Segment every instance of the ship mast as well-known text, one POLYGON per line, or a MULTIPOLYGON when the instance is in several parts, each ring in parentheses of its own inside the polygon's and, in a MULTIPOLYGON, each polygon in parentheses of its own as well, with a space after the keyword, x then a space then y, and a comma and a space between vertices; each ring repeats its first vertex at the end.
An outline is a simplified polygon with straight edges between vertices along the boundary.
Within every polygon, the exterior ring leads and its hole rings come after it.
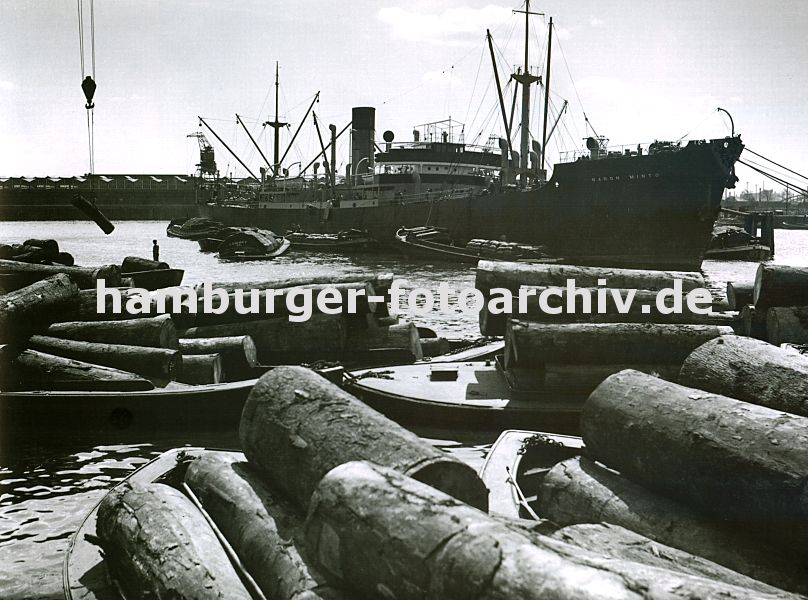
POLYGON ((521 122, 520 159, 520 187, 526 187, 528 183, 528 163, 529 127, 530 86, 541 79, 537 76, 531 75, 529 71, 529 18, 530 14, 540 15, 545 13, 530 12, 530 0, 525 0, 525 11, 514 10, 513 13, 525 13, 525 19, 524 71, 520 73, 514 73, 511 77, 521 84, 522 94, 521 122))
POLYGON ((276 60, 275 93, 275 117, 274 121, 266 121, 263 125, 272 127, 274 130, 274 138, 273 171, 273 177, 277 177, 280 171, 279 154, 279 145, 280 129, 288 124, 279 120, 279 72, 278 63, 276 60))
POLYGON ((550 77, 552 41, 553 19, 554 18, 550 17, 549 25, 548 44, 546 72, 544 99, 543 135, 542 143, 540 169, 546 169, 545 163, 546 147, 548 138, 547 129, 547 123, 549 108, 550 77))

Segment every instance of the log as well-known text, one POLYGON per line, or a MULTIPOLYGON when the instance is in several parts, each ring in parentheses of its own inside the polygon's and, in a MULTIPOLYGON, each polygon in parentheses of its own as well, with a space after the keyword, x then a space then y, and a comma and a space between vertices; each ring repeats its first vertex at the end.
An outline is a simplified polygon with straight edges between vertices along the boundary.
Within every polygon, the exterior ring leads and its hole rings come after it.
POLYGON ((706 559, 739 573, 791 591, 804 593, 808 586, 802 566, 791 557, 787 557, 768 544, 732 524, 713 519, 687 506, 649 490, 586 458, 576 457, 556 464, 545 476, 538 490, 538 507, 542 516, 563 527, 583 523, 608 523, 624 527, 655 541, 706 559))
POLYGON ((506 366, 536 367, 548 362, 560 363, 607 364, 666 364, 681 363, 693 349, 713 338, 734 333, 731 327, 706 325, 612 323, 606 324, 581 323, 577 324, 540 324, 510 319, 506 336, 505 358, 506 366))
POLYGON ((584 406, 581 418, 581 430, 589 455, 643 485, 726 519, 737 519, 753 523, 804 522, 808 517, 808 500, 803 493, 808 475, 808 418, 802 417, 668 382, 630 369, 609 377, 590 396, 584 406))
POLYGON ((23 242, 23 246, 27 246, 40 248, 44 251, 46 258, 51 259, 51 260, 57 257, 60 251, 59 246, 57 241, 52 239, 29 239, 23 242))
POLYGON ((546 536, 528 535, 417 481, 392 470, 363 462, 352 462, 333 469, 320 481, 306 521, 306 544, 317 568, 335 585, 347 587, 358 597, 377 597, 382 589, 385 597, 407 600, 434 598, 447 600, 520 598, 524 600, 556 598, 638 600, 712 598, 768 598, 783 597, 624 560, 610 558, 546 536))
POLYGON ((272 484, 303 507, 307 506, 312 493, 323 475, 337 465, 354 460, 370 460, 391 467, 477 507, 487 508, 488 492, 476 473, 467 465, 435 448, 312 371, 301 367, 285 366, 275 368, 261 377, 249 395, 242 414, 239 433, 242 447, 248 460, 267 475, 272 484))
POLYGON ((108 494, 100 504, 96 529, 108 563, 124 582, 124 587, 133 597, 174 598, 224 598, 236 600, 251 600, 251 595, 246 590, 205 518, 181 492, 167 485, 157 483, 135 485, 124 483, 108 494))
POLYGON ((272 364, 285 356, 292 358, 340 358, 345 350, 346 324, 345 315, 332 315, 314 314, 308 321, 292 322, 283 317, 237 323, 190 328, 181 333, 183 338, 203 338, 240 336, 249 335, 254 340, 259 360, 263 364, 272 364))
MULTIPOLYGON (((332 273, 283 279, 240 282, 213 282, 210 287, 223 289, 229 292, 233 292, 237 289, 261 289, 259 290, 286 288, 323 284, 362 283, 369 282, 380 294, 386 294, 391 286, 393 279, 393 274, 384 272, 362 272, 358 273, 332 273)), ((201 286, 196 286, 199 291, 201 286)))
MULTIPOLYGON (((363 295, 356 298, 356 314, 374 313, 379 303, 368 299, 377 295, 369 281, 342 283, 313 284, 294 288, 274 288, 270 290, 278 295, 270 299, 270 310, 267 310, 267 290, 259 290, 257 308, 255 312, 239 313, 236 309, 236 291, 228 292, 227 309, 219 314, 205 310, 203 295, 203 291, 197 287, 197 311, 193 314, 184 313, 178 317, 183 327, 198 327, 263 320, 274 317, 286 317, 299 311, 299 309, 290 309, 287 304, 287 299, 290 293, 300 293, 299 289, 311 294, 311 308, 313 313, 321 313, 317 305, 318 294, 327 289, 334 289, 340 294, 341 304, 329 303, 331 307, 337 308, 341 306, 343 313, 348 314, 348 298, 349 290, 361 291, 363 295)), ((257 288, 244 288, 243 300, 240 301, 240 306, 252 310, 253 304, 250 291, 257 288)), ((303 300, 298 295, 290 300, 297 306, 302 306, 303 300)), ((215 309, 220 307, 219 298, 208 301, 215 309)))
POLYGON ((123 259, 121 266, 121 273, 124 274, 135 272, 168 269, 170 268, 168 263, 148 259, 135 256, 128 256, 123 259))
POLYGON ((387 327, 376 328, 365 332, 354 332, 348 341, 352 349, 363 350, 390 348, 399 348, 409 351, 416 360, 422 360, 424 355, 417 327, 411 322, 401 322, 387 327))
POLYGON ((182 370, 177 381, 190 384, 215 384, 220 383, 225 380, 225 371, 223 367, 222 360, 219 354, 196 354, 192 355, 184 355, 182 361, 182 370))
POLYGON ((678 382, 687 386, 712 392, 778 410, 808 417, 808 357, 754 339, 736 336, 724 336, 708 342, 694 350, 683 363, 678 382))
POLYGON ((451 349, 448 339, 441 337, 434 338, 421 338, 420 341, 423 357, 435 357, 444 355, 449 353, 451 349))
POLYGON ((52 324, 47 330, 47 335, 60 338, 111 344, 119 344, 160 348, 179 349, 176 327, 168 314, 147 318, 135 318, 126 320, 85 322, 75 321, 52 324))
POLYGON ((616 288, 659 291, 671 287, 675 279, 682 280, 682 288, 685 293, 693 289, 706 287, 703 276, 696 272, 641 270, 566 265, 520 263, 516 262, 481 260, 478 264, 476 274, 476 287, 486 295, 494 288, 505 288, 516 294, 522 285, 542 287, 546 286, 565 287, 568 279, 573 279, 577 287, 598 287, 598 279, 605 279, 607 287, 616 288))
POLYGON ((303 598, 310 600, 341 597, 340 593, 327 585, 321 576, 306 564, 302 536, 303 521, 288 504, 270 491, 250 465, 237 455, 223 452, 207 452, 191 463, 186 473, 185 480, 219 528, 267 598, 279 600, 299 600, 303 598))
MULTIPOLYGON (((669 364, 635 364, 629 365, 624 363, 584 364, 546 363, 541 368, 543 381, 542 388, 544 392, 563 397, 575 396, 584 399, 609 376, 626 369, 632 369, 657 376, 670 381, 677 381, 681 365, 677 363, 669 364)), ((538 369, 532 368, 523 370, 535 373, 538 369)))
POLYGON ((58 274, 13 292, 0 296, 0 343, 5 343, 27 337, 35 331, 44 329, 52 322, 54 315, 61 311, 68 310, 74 306, 78 295, 78 287, 67 275, 58 274))
POLYGON ((758 268, 754 284, 753 303, 758 310, 765 310, 771 307, 780 306, 801 306, 808 305, 808 268, 761 263, 758 268))
POLYGON ((43 279, 59 273, 67 274, 82 289, 96 288, 96 280, 104 279, 108 288, 120 285, 120 268, 115 265, 107 265, 99 267, 83 267, 59 265, 42 265, 23 263, 12 260, 0 260, 0 273, 28 274, 43 279))
POLYGON ((795 306, 781 307, 770 307, 765 313, 767 340, 772 344, 778 346, 784 343, 804 344, 808 342, 808 306, 795 306))
POLYGON ((218 354, 221 358, 221 364, 228 381, 232 381, 249 376, 255 367, 259 365, 255 344, 251 336, 232 336, 228 337, 184 339, 179 340, 180 349, 184 355, 211 354, 218 354))
POLYGON ((795 594, 784 594, 781 588, 761 582, 701 557, 658 542, 622 527, 606 523, 586 523, 565 527, 553 533, 551 537, 604 555, 616 559, 630 561, 677 572, 696 576, 744 588, 777 597, 800 598, 795 594))
POLYGON ((69 312, 63 312, 56 316, 56 322, 73 321, 125 320, 148 317, 152 315, 171 314, 173 310, 173 301, 168 297, 163 310, 159 310, 158 303, 153 293, 143 290, 149 297, 146 303, 149 312, 144 315, 140 310, 141 291, 136 289, 116 288, 121 298, 120 307, 114 306, 112 294, 104 294, 101 312, 98 306, 98 295, 96 289, 84 290, 79 291, 77 306, 69 312), (128 299, 135 299, 137 312, 128 313, 127 304, 128 299), (120 311, 114 311, 116 307, 120 311))
POLYGON ((765 340, 768 338, 767 329, 766 311, 760 311, 751 305, 743 306, 740 312, 740 317, 743 323, 742 332, 743 336, 752 337, 758 339, 765 340))
POLYGON ((25 350, 18 354, 2 377, 12 388, 32 390, 75 390, 98 391, 134 391, 155 389, 151 382, 129 372, 53 355, 33 350, 25 350))
POLYGON ((70 253, 64 252, 59 252, 57 256, 53 258, 53 262, 66 266, 74 266, 75 262, 74 257, 70 253))
POLYGON ((129 345, 98 343, 36 335, 31 337, 27 344, 28 348, 42 352, 131 372, 144 377, 152 377, 174 381, 182 370, 183 362, 181 353, 176 350, 129 345))
POLYGON ((726 292, 728 306, 730 310, 740 311, 742 307, 753 303, 754 284, 745 282, 728 282, 726 292))

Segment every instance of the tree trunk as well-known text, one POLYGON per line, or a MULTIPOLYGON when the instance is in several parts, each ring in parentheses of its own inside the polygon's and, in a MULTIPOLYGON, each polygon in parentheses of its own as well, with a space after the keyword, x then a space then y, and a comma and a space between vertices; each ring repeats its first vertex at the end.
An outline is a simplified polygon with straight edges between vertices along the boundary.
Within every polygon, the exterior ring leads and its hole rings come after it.
POLYGON ((778 346, 784 343, 804 344, 808 342, 808 306, 797 306, 781 307, 770 307, 766 312, 766 322, 767 340, 772 344, 778 346))
POLYGON ((313 491, 324 474, 337 465, 353 460, 368 460, 397 469, 414 478, 436 487, 477 507, 487 508, 487 490, 473 470, 467 465, 433 447, 307 368, 289 366, 276 368, 262 376, 250 393, 243 412, 240 427, 240 439, 246 457, 270 478, 271 482, 303 507, 307 506, 313 491))
POLYGON ((352 462, 333 469, 320 481, 306 522, 306 543, 317 568, 336 585, 348 587, 360 597, 377 597, 380 590, 386 590, 385 597, 407 600, 430 598, 445 600, 554 599, 558 598, 638 600, 712 598, 771 598, 778 597, 702 578, 604 556, 549 537, 526 534, 395 471, 364 462, 352 462))
POLYGON ((222 360, 219 354, 195 354, 191 355, 184 355, 182 361, 182 370, 177 381, 190 384, 215 384, 220 383, 225 380, 226 373, 223 367, 222 360))
POLYGON ((45 329, 52 321, 55 314, 61 311, 70 309, 76 303, 78 288, 67 275, 58 274, 13 292, 0 296, 0 343, 5 343, 25 338, 35 331, 45 329))
POLYGON ((802 356, 761 341, 737 336, 725 336, 710 341, 693 351, 682 365, 679 381, 682 385, 704 390, 778 410, 808 417, 808 357, 802 356))
POLYGON ((444 355, 449 353, 451 349, 448 339, 441 337, 435 338, 421 338, 420 343, 422 350, 423 356, 428 357, 435 357, 444 355))
POLYGON ((47 259, 51 260, 58 256, 60 249, 57 241, 52 239, 46 239, 42 240, 38 239, 29 239, 22 243, 25 246, 29 246, 41 248, 44 252, 47 259))
POLYGON ((605 279, 607 287, 656 291, 672 287, 674 279, 682 279, 682 288, 685 293, 692 289, 705 287, 704 277, 698 272, 641 270, 567 265, 522 263, 500 261, 480 260, 477 267, 476 287, 487 295, 492 288, 506 288, 516 293, 522 285, 542 287, 546 286, 565 287, 568 279, 573 279, 577 287, 598 287, 598 280, 605 279))
MULTIPOLYGON (((677 381, 681 365, 677 363, 671 364, 579 364, 545 363, 541 369, 543 376, 542 389, 547 393, 552 393, 562 396, 574 395, 584 399, 606 378, 625 369, 634 369, 641 372, 652 374, 670 381, 677 381)), ((535 372, 536 368, 524 370, 535 372)))
POLYGON ((755 306, 749 305, 742 307, 740 313, 740 317, 743 323, 742 332, 743 336, 751 337, 757 339, 765 340, 768 338, 767 329, 766 311, 757 310, 755 306))
POLYGON ((538 509, 541 515, 563 527, 583 523, 608 523, 624 527, 656 541, 707 559, 750 577, 793 591, 804 593, 808 587, 804 571, 799 563, 779 553, 772 547, 732 524, 713 519, 671 499, 648 490, 585 458, 577 457, 559 463, 548 472, 538 490, 538 509))
POLYGON ((644 536, 619 526, 606 523, 586 523, 563 528, 552 534, 552 538, 620 560, 624 560, 698 577, 755 591, 774 597, 790 597, 796 600, 801 596, 785 594, 781 588, 766 584, 696 555, 654 541, 644 536))
POLYGON ((221 356, 222 367, 227 377, 226 381, 234 381, 248 377, 259 363, 257 357, 257 353, 254 341, 250 336, 231 336, 227 337, 186 339, 179 339, 180 349, 184 355, 209 354, 217 354, 221 356))
POLYGON ((59 252, 57 256, 52 260, 57 263, 66 266, 74 266, 75 262, 74 257, 70 253, 64 252, 59 252))
POLYGON ((182 355, 176 350, 138 346, 89 342, 36 335, 30 338, 27 345, 31 349, 55 355, 131 372, 144 377, 152 377, 169 380, 175 380, 182 369, 183 363, 182 355))
POLYGON ((636 371, 624 371, 608 378, 589 396, 581 417, 582 435, 590 456, 621 472, 624 476, 724 518, 762 524, 790 521, 804 529, 808 514, 808 503, 803 493, 808 472, 808 418, 797 416, 668 382, 636 371))
POLYGON ((293 322, 284 317, 228 324, 189 328, 182 333, 183 338, 200 338, 223 337, 248 335, 254 339, 259 360, 263 364, 272 364, 286 357, 312 360, 320 358, 340 358, 345 350, 346 324, 345 315, 330 315, 314 314, 308 321, 293 322))
POLYGON ((730 310, 739 311, 742 307, 753 303, 754 284, 743 282, 727 282, 727 301, 730 310))
POLYGON ((511 320, 508 325, 505 353, 506 366, 535 367, 549 362, 581 364, 673 364, 683 362, 690 352, 703 343, 716 337, 734 333, 730 327, 706 325, 654 324, 615 323, 605 324, 586 323, 550 325, 511 320))
POLYGON ((153 383, 139 377, 133 373, 31 350, 25 350, 18 354, 8 367, 2 379, 8 382, 10 387, 27 390, 133 391, 154 389, 153 383))
POLYGON ((198 497, 205 509, 218 526, 266 597, 275 600, 300 600, 304 593, 307 600, 342 597, 338 591, 325 585, 322 577, 308 567, 303 557, 305 550, 302 546, 302 520, 286 502, 282 501, 266 487, 259 476, 243 458, 231 453, 207 452, 191 463, 186 473, 185 481, 198 497))
POLYGON ((134 486, 125 482, 107 495, 101 503, 98 511, 97 532, 106 556, 114 573, 120 576, 124 583, 124 589, 138 598, 199 598, 245 600, 251 599, 210 526, 203 516, 181 492, 167 485, 158 483, 134 486))
POLYGON ((24 263, 11 260, 0 260, 0 273, 22 273, 35 275, 40 279, 44 279, 53 275, 61 273, 67 274, 82 289, 96 288, 96 280, 103 279, 107 287, 112 287, 120 285, 120 268, 115 265, 108 265, 100 267, 84 267, 57 265, 40 265, 24 263))
POLYGON ((255 281, 234 283, 230 282, 213 282, 210 287, 223 289, 229 292, 233 292, 237 289, 270 289, 289 288, 302 286, 339 284, 348 283, 371 283, 378 293, 385 294, 391 286, 393 278, 393 273, 378 273, 367 272, 363 273, 346 273, 342 274, 334 273, 317 276, 307 276, 267 281, 255 281))
POLYGON ((176 327, 168 314, 154 317, 130 319, 126 320, 85 322, 75 321, 52 324, 47 330, 47 335, 60 338, 102 343, 142 346, 160 348, 179 349, 176 327))
POLYGON ((169 269, 168 263, 150 260, 149 259, 133 256, 128 256, 123 259, 121 266, 121 273, 124 274, 135 272, 156 270, 169 269))
POLYGON ((808 268, 761 263, 756 274, 753 297, 753 303, 758 310, 764 311, 770 307, 783 306, 801 306, 808 305, 808 268))
MULTIPOLYGON (((349 290, 360 291, 364 295, 356 297, 355 314, 363 314, 375 311, 378 303, 368 299, 376 295, 372 285, 367 282, 314 284, 295 288, 272 288, 270 291, 279 295, 269 299, 271 312, 267 310, 267 290, 260 290, 257 304, 253 303, 250 291, 257 288, 244 288, 243 298, 238 303, 239 308, 253 311, 242 314, 237 311, 236 291, 229 292, 226 310, 219 314, 204 310, 203 290, 197 286, 197 312, 193 314, 184 313, 179 317, 185 327, 202 327, 270 319, 274 317, 286 317, 300 311, 293 306, 302 306, 303 301, 300 296, 289 298, 289 294, 294 291, 304 290, 311 295, 311 311, 316 314, 322 314, 317 304, 318 295, 325 289, 335 289, 342 303, 329 302, 328 307, 342 308, 342 313, 348 315, 349 290), (291 310, 286 303, 290 301, 294 303, 291 310)), ((222 306, 217 296, 209 301, 214 308, 222 306)))
MULTIPOLYGON (((479 313, 481 335, 504 335, 509 317, 544 323, 646 323, 718 325, 736 326, 737 315, 717 312, 708 314, 694 313, 682 299, 682 313, 663 314, 656 306, 657 291, 636 290, 628 311, 620 312, 609 289, 603 288, 608 292, 601 312, 597 298, 598 288, 582 288, 589 294, 590 302, 588 307, 579 295, 574 298, 573 311, 568 311, 566 291, 561 297, 553 296, 548 298, 549 308, 562 308, 561 314, 552 314, 539 309, 538 296, 545 288, 535 288, 538 295, 528 298, 525 312, 519 312, 518 296, 515 296, 511 304, 507 308, 511 314, 491 314, 487 303, 479 313), (647 313, 643 311, 644 306, 650 308, 647 313)), ((627 298, 628 290, 617 290, 623 299, 627 298)), ((665 306, 670 308, 672 303, 671 299, 666 299, 665 306)))

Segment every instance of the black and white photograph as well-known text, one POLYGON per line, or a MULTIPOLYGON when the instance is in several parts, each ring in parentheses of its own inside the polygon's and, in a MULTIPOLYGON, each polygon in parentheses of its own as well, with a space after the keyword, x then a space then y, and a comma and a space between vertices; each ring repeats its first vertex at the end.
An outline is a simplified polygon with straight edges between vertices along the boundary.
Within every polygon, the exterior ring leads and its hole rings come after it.
POLYGON ((321 0, 0 0, 0 600, 766 600, 808 598, 808 6, 803 0, 437 0, 328 2, 321 0))

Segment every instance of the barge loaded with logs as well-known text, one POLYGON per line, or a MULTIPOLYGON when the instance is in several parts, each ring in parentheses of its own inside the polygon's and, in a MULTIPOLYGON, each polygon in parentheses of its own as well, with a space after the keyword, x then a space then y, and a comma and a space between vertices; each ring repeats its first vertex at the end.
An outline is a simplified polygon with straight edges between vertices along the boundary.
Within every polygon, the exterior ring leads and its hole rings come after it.
MULTIPOLYGON (((353 107, 351 121, 339 134, 350 128, 350 163, 343 179, 336 172, 337 126, 330 125, 331 138, 312 162, 323 159, 325 177, 292 177, 284 175, 276 131, 274 163, 262 169, 261 184, 250 193, 232 194, 228 187, 200 176, 200 208, 204 216, 232 225, 252 225, 282 231, 298 228, 308 233, 335 233, 350 229, 365 230, 382 245, 394 245, 398 228, 441 227, 460 245, 478 238, 547 247, 547 252, 570 263, 660 269, 700 269, 725 190, 736 185, 734 166, 744 148, 739 135, 684 143, 663 141, 610 149, 607 138, 592 134, 582 152, 571 152, 548 173, 551 159, 546 151, 559 119, 548 128, 548 104, 553 24, 550 20, 542 132, 530 132, 530 87, 542 78, 531 73, 527 46, 524 53, 525 64, 512 75, 522 90, 520 141, 517 149, 513 113, 509 121, 497 68, 491 33, 487 35, 505 137, 490 136, 488 144, 478 145, 465 141, 465 126, 450 119, 416 126, 411 142, 396 143, 393 131, 386 131, 377 143, 375 107, 353 107)), ((200 122, 219 138, 204 118, 200 122)), ((526 17, 525 41, 530 39, 526 17)))

